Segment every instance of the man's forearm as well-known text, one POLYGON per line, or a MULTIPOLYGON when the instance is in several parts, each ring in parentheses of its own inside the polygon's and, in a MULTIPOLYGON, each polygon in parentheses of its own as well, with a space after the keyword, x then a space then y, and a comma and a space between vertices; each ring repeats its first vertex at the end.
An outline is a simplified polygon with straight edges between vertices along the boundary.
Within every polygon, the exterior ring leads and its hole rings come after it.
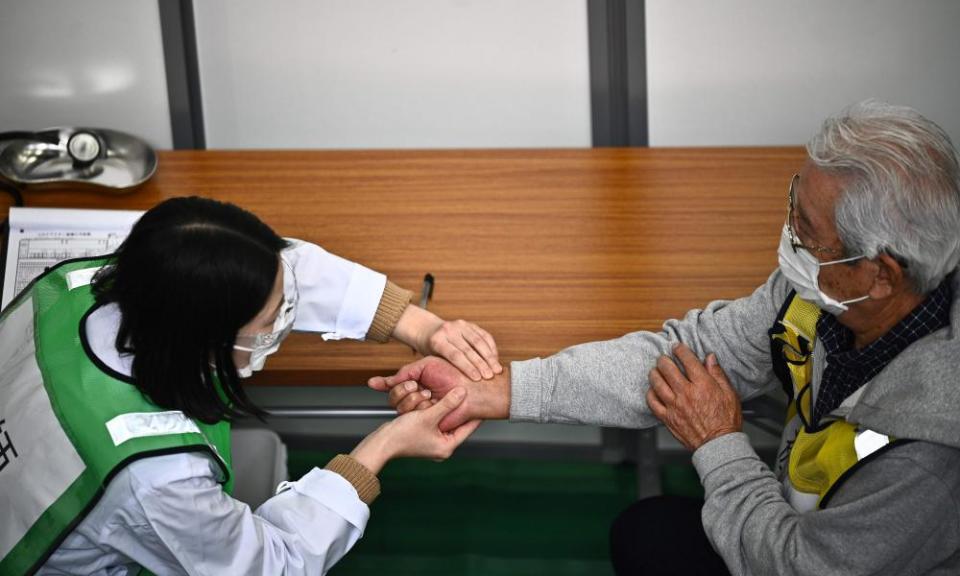
POLYGON ((710 352, 714 353, 740 397, 752 396, 774 382, 767 331, 772 324, 787 291, 786 282, 776 273, 751 295, 734 301, 715 301, 702 310, 691 310, 682 319, 668 320, 659 332, 634 332, 615 339, 572 346, 547 358, 512 363, 510 419, 521 421, 573 423, 640 428, 654 425, 658 422, 646 405, 645 397, 649 384, 648 375, 661 355, 671 355, 674 343, 683 342, 703 361, 710 352))
MULTIPOLYGON (((566 349, 548 358, 511 363, 511 390, 509 410, 511 419, 521 421, 587 424, 627 427, 646 427, 655 425, 658 421, 647 409, 642 397, 646 393, 648 368, 661 352, 657 350, 645 354, 625 341, 626 337, 614 341, 589 343, 566 349)), ((665 342, 664 349, 670 345, 665 342)))

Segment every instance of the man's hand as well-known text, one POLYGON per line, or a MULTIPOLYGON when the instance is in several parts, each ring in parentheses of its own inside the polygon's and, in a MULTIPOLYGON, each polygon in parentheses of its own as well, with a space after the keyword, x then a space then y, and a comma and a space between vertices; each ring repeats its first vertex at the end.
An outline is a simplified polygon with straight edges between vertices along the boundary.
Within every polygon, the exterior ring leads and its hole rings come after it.
POLYGON ((656 367, 650 372, 650 387, 646 396, 647 402, 653 413, 685 447, 694 451, 711 440, 726 434, 740 431, 743 427, 740 401, 724 372, 717 362, 714 354, 708 354, 706 367, 686 345, 679 344, 672 350, 683 365, 683 373, 669 356, 660 356, 656 367))
POLYGON ((455 388, 461 387, 467 390, 467 398, 440 422, 440 430, 450 431, 469 421, 477 419, 501 419, 509 416, 510 380, 509 371, 505 370, 490 380, 475 382, 466 377, 460 370, 445 360, 435 357, 427 357, 403 367, 393 376, 371 378, 367 383, 372 389, 389 393, 389 403, 401 414, 428 408, 444 397, 455 388))

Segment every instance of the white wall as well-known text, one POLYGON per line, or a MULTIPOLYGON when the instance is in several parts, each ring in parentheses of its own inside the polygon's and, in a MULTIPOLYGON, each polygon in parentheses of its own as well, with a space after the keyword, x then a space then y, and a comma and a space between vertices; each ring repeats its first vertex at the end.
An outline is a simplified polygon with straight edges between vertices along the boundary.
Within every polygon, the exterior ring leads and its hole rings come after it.
POLYGON ((0 0, 0 130, 33 130, 62 125, 112 128, 137 135, 157 148, 169 148, 172 141, 157 0, 86 0, 79 2, 52 0, 0 0))
MULTIPOLYGON (((590 146, 590 115, 586 0, 279 0, 267 3, 251 0, 195 0, 208 147, 348 148, 590 146)), ((960 143, 960 3, 955 0, 778 0, 646 0, 650 141, 653 146, 799 144, 808 140, 823 118, 868 95, 912 106, 940 124, 960 143)), ((37 129, 55 125, 90 125, 119 129, 142 136, 159 149, 172 146, 157 0, 0 0, 0 130, 37 129)))
POLYGON ((824 118, 863 98, 873 97, 914 107, 944 128, 960 145, 960 3, 955 0, 806 0, 802 1, 736 0, 646 0, 650 141, 653 146, 801 144, 809 140, 824 118))
POLYGON ((195 0, 195 7, 207 144, 209 148, 281 147, 340 148, 543 147, 589 146, 591 142, 586 0, 274 0, 195 0))

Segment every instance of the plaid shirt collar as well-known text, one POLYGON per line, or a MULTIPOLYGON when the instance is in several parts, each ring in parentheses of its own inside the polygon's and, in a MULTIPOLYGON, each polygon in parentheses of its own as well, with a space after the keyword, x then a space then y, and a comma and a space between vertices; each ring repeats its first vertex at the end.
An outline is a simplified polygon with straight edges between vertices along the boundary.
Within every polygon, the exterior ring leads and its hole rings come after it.
POLYGON ((826 363, 814 410, 814 425, 820 418, 841 404, 843 400, 880 372, 889 362, 912 343, 937 330, 949 325, 952 299, 951 276, 948 276, 925 300, 885 334, 861 350, 854 349, 854 333, 838 321, 834 315, 826 313, 821 315, 817 325, 817 332, 826 352, 826 363))

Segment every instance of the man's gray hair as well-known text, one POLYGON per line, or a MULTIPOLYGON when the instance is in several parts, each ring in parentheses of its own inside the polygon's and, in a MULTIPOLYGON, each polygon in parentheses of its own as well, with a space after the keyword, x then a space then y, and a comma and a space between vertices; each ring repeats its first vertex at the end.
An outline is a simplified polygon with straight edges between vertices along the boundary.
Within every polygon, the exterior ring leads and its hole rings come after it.
POLYGON ((843 190, 837 202, 835 218, 839 236, 849 254, 874 258, 885 251, 906 266, 906 272, 916 291, 923 294, 933 289, 956 267, 960 257, 960 160, 948 134, 910 107, 896 106, 873 100, 866 100, 825 121, 820 131, 807 145, 808 155, 817 168, 845 178, 843 190))

